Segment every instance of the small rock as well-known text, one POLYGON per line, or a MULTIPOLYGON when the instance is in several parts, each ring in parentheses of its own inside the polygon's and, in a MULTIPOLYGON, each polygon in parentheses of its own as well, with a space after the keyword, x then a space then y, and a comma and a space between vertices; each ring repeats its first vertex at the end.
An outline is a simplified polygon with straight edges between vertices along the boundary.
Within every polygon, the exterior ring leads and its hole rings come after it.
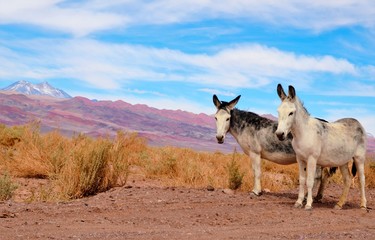
POLYGON ((14 218, 17 216, 13 213, 8 211, 6 211, 0 214, 0 218, 14 218))
POLYGON ((213 186, 209 185, 208 185, 206 189, 208 190, 206 191, 214 191, 215 189, 213 186))
POLYGON ((230 195, 234 194, 234 191, 230 189, 225 189, 224 188, 223 193, 230 195))

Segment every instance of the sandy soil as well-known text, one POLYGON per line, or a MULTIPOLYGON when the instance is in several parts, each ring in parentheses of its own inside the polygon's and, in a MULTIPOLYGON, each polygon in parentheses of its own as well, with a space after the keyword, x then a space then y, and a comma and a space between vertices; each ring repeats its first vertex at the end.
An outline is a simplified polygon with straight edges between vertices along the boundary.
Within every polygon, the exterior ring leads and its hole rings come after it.
MULTIPOLYGON (((52 203, 41 202, 35 203, 26 203, 13 200, 0 203, 0 239, 375 239, 375 211, 371 209, 375 203, 375 190, 368 190, 367 195, 369 210, 359 210, 359 192, 356 188, 351 189, 348 201, 343 210, 334 210, 333 207, 341 191, 341 186, 330 183, 322 203, 315 203, 313 211, 306 211, 302 209, 295 209, 293 205, 297 197, 297 189, 285 192, 268 192, 259 197, 254 197, 244 192, 233 192, 221 189, 210 191, 206 189, 195 189, 163 187, 154 182, 133 180, 127 186, 113 189, 107 192, 91 197, 68 202, 52 203)), ((30 184, 36 184, 31 179, 22 185, 25 189, 30 184)))

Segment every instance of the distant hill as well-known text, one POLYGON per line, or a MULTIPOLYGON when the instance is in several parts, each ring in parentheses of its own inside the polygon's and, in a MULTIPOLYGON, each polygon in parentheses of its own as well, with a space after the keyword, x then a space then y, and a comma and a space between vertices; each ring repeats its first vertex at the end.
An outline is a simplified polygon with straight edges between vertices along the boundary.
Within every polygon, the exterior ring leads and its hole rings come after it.
POLYGON ((40 121, 42 133, 56 129, 65 135, 70 136, 77 133, 83 133, 93 137, 102 136, 113 136, 120 130, 131 132, 138 132, 140 136, 147 138, 150 144, 156 146, 164 146, 169 145, 194 149, 204 151, 214 151, 233 152, 234 148, 240 150, 233 138, 228 137, 228 142, 224 144, 217 144, 215 136, 216 132, 214 117, 204 114, 194 114, 189 112, 178 110, 161 110, 138 104, 134 105, 121 101, 93 101, 83 97, 76 97, 68 99, 55 98, 43 96, 30 96, 0 92, 0 122, 9 126, 16 125, 26 124, 34 120, 40 121))
POLYGON ((25 81, 22 80, 14 83, 2 89, 2 91, 10 91, 19 93, 27 95, 36 95, 49 96, 59 98, 71 98, 71 96, 62 90, 53 87, 47 82, 43 82, 39 84, 33 84, 29 82, 25 81))

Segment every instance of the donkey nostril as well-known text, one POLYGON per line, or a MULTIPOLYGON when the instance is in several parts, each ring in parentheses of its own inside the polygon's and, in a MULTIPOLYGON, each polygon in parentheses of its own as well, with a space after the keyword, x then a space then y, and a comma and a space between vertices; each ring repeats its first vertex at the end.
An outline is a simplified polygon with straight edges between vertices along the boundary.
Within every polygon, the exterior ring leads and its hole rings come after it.
POLYGON ((223 136, 216 136, 217 140, 219 143, 222 142, 223 142, 223 136))
POLYGON ((284 132, 280 132, 282 133, 276 133, 277 136, 279 140, 284 140, 284 132))

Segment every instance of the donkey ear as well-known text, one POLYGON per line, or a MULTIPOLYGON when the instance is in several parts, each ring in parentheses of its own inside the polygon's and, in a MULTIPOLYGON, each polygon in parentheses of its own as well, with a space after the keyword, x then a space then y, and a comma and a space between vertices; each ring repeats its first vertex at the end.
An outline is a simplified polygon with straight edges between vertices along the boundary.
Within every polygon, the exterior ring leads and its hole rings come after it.
POLYGON ((232 110, 238 102, 241 96, 242 95, 237 96, 236 98, 229 102, 228 107, 231 111, 232 110))
POLYGON ((213 97, 213 102, 217 109, 219 109, 219 108, 221 104, 221 103, 217 96, 214 94, 213 97))
POLYGON ((291 98, 289 99, 294 99, 296 95, 295 88, 293 86, 289 85, 288 96, 291 98))
POLYGON ((281 84, 278 84, 277 89, 278 96, 279 96, 282 101, 287 97, 285 93, 281 84))

